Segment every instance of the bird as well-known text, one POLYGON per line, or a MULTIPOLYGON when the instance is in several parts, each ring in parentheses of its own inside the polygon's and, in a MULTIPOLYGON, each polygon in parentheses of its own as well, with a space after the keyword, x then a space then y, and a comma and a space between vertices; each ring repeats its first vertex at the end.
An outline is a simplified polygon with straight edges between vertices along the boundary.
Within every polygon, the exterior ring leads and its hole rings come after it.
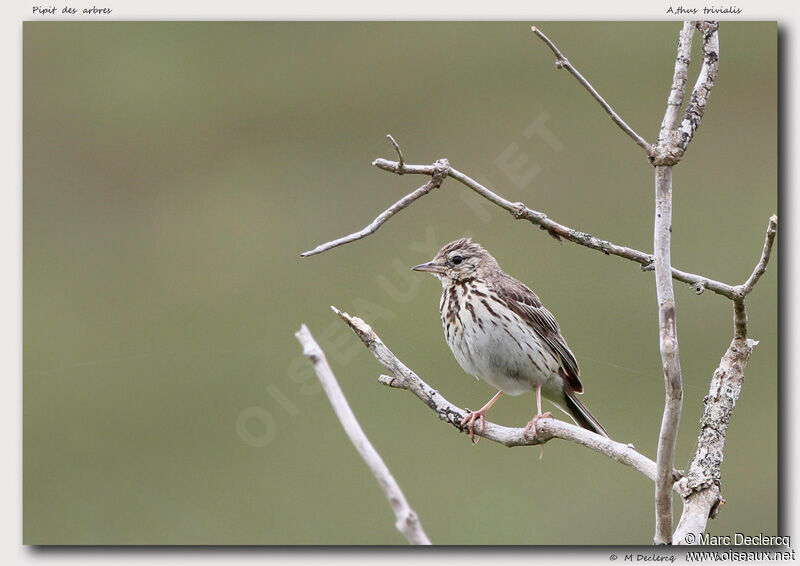
POLYGON ((571 417, 578 426, 608 438, 608 432, 576 396, 583 392, 577 360, 563 336, 557 320, 543 305, 538 296, 525 284, 504 272, 497 261, 484 247, 468 238, 461 238, 443 246, 431 261, 414 266, 411 270, 433 274, 442 282, 442 292, 439 308, 446 342, 463 370, 495 387, 498 391, 479 411, 468 411, 461 421, 461 428, 468 430, 471 441, 475 444, 475 424, 479 424, 481 434, 485 429, 487 412, 504 393, 513 396, 536 391, 537 413, 524 429, 525 438, 537 438, 536 423, 543 418, 553 418, 552 413, 542 411, 542 397, 547 399, 571 417))

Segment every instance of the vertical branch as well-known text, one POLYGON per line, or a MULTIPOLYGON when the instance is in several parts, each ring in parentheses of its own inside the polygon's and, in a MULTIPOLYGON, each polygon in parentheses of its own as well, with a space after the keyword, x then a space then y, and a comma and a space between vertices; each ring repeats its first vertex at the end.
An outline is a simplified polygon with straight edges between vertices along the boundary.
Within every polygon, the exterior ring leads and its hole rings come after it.
POLYGON ((738 299, 734 300, 734 336, 738 339, 743 339, 747 338, 747 327, 748 319, 745 305, 743 297, 738 299))
POLYGON ((713 21, 697 22, 697 28, 702 34, 703 64, 692 92, 691 99, 687 106, 679 131, 680 138, 679 142, 681 150, 684 151, 691 140, 702 118, 712 89, 716 79, 719 65, 719 49, 718 22, 713 21))
POLYGON ((431 543, 421 525, 416 514, 409 505, 402 491, 390 471, 361 428, 346 399, 328 363, 324 353, 306 326, 302 325, 301 329, 294 335, 303 347, 303 354, 310 360, 328 398, 345 431, 383 490, 396 516, 395 526, 406 538, 411 545, 430 545, 431 543))
POLYGON ((680 160, 684 150, 677 145, 677 128, 688 75, 693 34, 695 22, 684 22, 679 38, 672 83, 657 143, 654 148, 653 157, 655 168, 655 203, 654 242, 655 272, 659 322, 659 341, 665 384, 665 402, 658 442, 656 479, 655 484, 655 544, 670 544, 672 540, 672 527, 673 515, 672 496, 674 460, 677 436, 682 407, 682 381, 678 346, 675 303, 671 272, 672 188, 672 166, 680 160))
POLYGON ((667 109, 662 123, 658 141, 660 145, 669 142, 668 135, 675 130, 681 110, 687 80, 691 54, 692 42, 695 24, 691 21, 685 21, 683 25, 679 38, 676 59, 670 92, 667 103, 667 109))
MULTIPOLYGON (((673 515, 672 500, 674 457, 682 406, 682 382, 677 333, 675 300, 671 275, 670 249, 672 213, 672 167, 681 160, 702 119, 718 71, 718 22, 685 22, 679 35, 676 60, 671 88, 657 143, 651 157, 655 170, 656 214, 654 228, 654 248, 656 285, 659 315, 659 340, 665 383, 665 403, 658 443, 655 501, 656 526, 654 540, 655 544, 671 544, 673 515), (683 121, 678 124, 687 82, 693 33, 696 27, 703 33, 703 65, 686 109, 683 121)), ((735 302, 737 336, 744 338, 746 317, 743 299, 735 302)))
POLYGON ((655 171, 656 211, 654 234, 655 274, 658 304, 660 348, 665 382, 666 398, 658 444, 655 495, 656 525, 655 544, 668 544, 672 539, 672 493, 674 457, 677 435, 682 406, 682 382, 677 334, 675 300, 671 275, 671 260, 670 256, 672 209, 672 166, 657 166, 655 171))
MULTIPOLYGON (((656 215, 654 229, 654 248, 656 285, 659 314, 659 340, 665 383, 665 403, 658 443, 655 506, 656 523, 654 540, 655 544, 670 544, 672 540, 672 489, 675 480, 672 475, 676 442, 682 407, 682 381, 678 345, 675 302, 671 273, 670 247, 672 211, 672 167, 680 161, 702 118, 718 71, 718 22, 687 22, 683 24, 679 37, 672 84, 658 139, 653 149, 651 160, 655 168, 656 215), (693 33, 696 27, 703 33, 703 65, 686 109, 683 121, 678 124, 687 82, 693 33)), ((740 323, 740 317, 746 317, 743 302, 737 306, 737 332, 745 322, 740 323)))

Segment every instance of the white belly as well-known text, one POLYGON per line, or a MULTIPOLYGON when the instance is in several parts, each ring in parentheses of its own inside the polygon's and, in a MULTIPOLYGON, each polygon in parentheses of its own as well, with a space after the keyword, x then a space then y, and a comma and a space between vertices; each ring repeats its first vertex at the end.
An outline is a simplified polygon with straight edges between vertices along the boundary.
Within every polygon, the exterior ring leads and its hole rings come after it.
MULTIPOLYGON (((479 301, 472 301, 474 315, 467 309, 459 307, 459 316, 450 318, 448 333, 447 307, 441 312, 447 342, 460 366, 468 373, 482 379, 507 394, 515 396, 534 389, 541 384, 543 396, 560 401, 563 395, 563 379, 558 372, 560 364, 555 355, 549 350, 531 327, 511 311, 491 307, 495 313, 507 316, 510 320, 499 320, 479 301)), ((459 302, 463 307, 463 292, 456 295, 459 302)), ((443 296, 443 302, 453 299, 443 296)))

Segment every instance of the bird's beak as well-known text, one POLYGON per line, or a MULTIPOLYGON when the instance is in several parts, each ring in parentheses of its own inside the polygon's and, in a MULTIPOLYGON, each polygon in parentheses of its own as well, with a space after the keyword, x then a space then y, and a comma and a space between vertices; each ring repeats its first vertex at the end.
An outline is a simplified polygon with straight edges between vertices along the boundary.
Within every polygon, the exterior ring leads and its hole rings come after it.
POLYGON ((412 270, 422 272, 428 272, 436 274, 441 274, 445 271, 444 267, 434 263, 433 261, 421 264, 412 267, 412 270))

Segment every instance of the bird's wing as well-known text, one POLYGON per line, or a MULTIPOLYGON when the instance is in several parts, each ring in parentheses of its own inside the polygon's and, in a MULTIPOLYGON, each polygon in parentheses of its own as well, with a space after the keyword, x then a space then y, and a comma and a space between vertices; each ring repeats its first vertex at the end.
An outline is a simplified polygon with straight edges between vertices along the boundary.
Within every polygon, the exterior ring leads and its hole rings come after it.
POLYGON ((562 375, 575 393, 581 393, 583 388, 579 378, 579 369, 576 358, 569 348, 561 334, 559 325, 554 316, 544 307, 536 294, 524 284, 510 276, 506 275, 499 280, 496 284, 498 294, 511 310, 524 320, 561 360, 565 375, 562 375))

